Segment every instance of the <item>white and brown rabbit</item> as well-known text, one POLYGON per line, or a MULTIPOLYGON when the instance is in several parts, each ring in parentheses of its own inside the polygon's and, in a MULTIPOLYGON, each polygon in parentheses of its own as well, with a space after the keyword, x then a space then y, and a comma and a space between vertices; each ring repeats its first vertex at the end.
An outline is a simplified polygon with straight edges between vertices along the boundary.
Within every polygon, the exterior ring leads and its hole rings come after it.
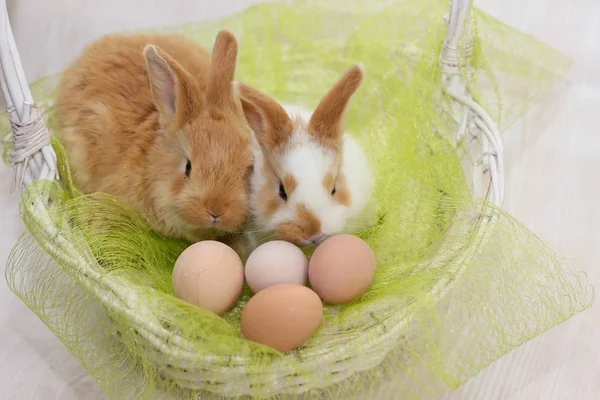
POLYGON ((237 41, 231 32, 221 31, 216 38, 212 55, 191 41, 177 35, 109 35, 91 44, 65 72, 59 88, 56 108, 59 125, 58 135, 67 151, 76 184, 84 193, 104 192, 122 199, 145 216, 153 229, 167 236, 195 241, 214 237, 222 231, 237 231, 244 225, 248 212, 250 181, 253 165, 251 134, 239 97, 232 83, 236 66, 237 41))
POLYGON ((275 232, 277 238, 303 246, 318 244, 331 235, 364 229, 374 222, 374 214, 368 218, 364 214, 371 202, 373 187, 373 175, 365 153, 352 136, 344 131, 343 116, 350 100, 364 78, 364 70, 360 64, 348 70, 343 76, 323 98, 312 114, 296 107, 283 107, 274 100, 253 88, 241 83, 237 83, 247 118, 255 134, 255 163, 250 200, 254 226, 249 230, 257 232, 247 245, 252 246, 270 236, 262 230, 275 232))

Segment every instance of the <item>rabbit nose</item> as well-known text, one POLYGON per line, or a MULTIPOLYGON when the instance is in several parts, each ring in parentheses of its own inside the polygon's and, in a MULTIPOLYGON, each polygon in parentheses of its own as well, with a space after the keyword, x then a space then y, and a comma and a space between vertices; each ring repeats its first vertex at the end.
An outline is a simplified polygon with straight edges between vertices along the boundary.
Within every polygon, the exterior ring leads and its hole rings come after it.
POLYGON ((217 214, 207 211, 207 212, 213 219, 213 223, 216 223, 220 217, 225 213, 223 212, 217 214))
POLYGON ((325 240, 326 236, 325 234, 321 233, 320 233, 311 237, 309 240, 312 244, 319 245, 325 240))

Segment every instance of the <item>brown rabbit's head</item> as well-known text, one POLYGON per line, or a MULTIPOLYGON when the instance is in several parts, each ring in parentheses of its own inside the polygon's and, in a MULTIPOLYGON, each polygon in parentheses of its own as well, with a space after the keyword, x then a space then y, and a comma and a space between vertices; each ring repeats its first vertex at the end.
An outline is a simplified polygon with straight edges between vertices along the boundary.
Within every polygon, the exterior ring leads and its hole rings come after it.
POLYGON ((171 57, 155 46, 149 44, 144 50, 152 95, 159 116, 161 132, 158 137, 153 174, 154 187, 150 191, 156 206, 168 220, 168 225, 175 225, 186 231, 211 227, 226 231, 234 231, 241 228, 247 217, 249 182, 253 167, 253 155, 251 147, 251 131, 245 118, 239 97, 232 83, 236 66, 237 44, 235 37, 227 31, 221 31, 216 39, 207 78, 193 76, 171 57))

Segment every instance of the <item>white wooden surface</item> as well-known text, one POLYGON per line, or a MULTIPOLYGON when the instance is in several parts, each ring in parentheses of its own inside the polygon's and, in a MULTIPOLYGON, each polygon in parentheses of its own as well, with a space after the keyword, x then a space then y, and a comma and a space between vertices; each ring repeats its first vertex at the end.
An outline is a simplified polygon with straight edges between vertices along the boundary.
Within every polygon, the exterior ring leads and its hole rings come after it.
MULTIPOLYGON (((595 287, 600 281, 600 156, 600 0, 479 0, 475 4, 500 19, 551 44, 575 60, 569 84, 558 98, 539 107, 504 135, 507 179, 505 208, 532 230, 587 271, 595 287)), ((106 32, 137 27, 164 25, 222 16, 260 0, 231 0, 218 2, 207 0, 104 0, 103 4, 90 0, 41 1, 37 0, 8 0, 11 20, 29 80, 60 71, 85 43, 106 32)), ((444 400, 600 400, 600 319, 597 306, 516 350, 492 365, 444 400)), ((0 278, 0 400, 95 400, 104 398, 97 385, 52 334, 6 287, 4 280, 0 278)), ((0 164, 0 268, 2 273, 8 252, 23 228, 18 215, 18 197, 8 194, 11 170, 0 164)))

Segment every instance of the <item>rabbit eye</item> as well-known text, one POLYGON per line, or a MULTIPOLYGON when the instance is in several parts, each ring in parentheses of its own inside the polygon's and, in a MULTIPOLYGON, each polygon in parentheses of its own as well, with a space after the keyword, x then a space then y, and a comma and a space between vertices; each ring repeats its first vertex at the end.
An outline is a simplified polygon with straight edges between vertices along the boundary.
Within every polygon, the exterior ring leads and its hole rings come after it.
POLYGON ((280 182, 279 189, 279 195, 282 200, 287 201, 287 194, 285 190, 285 188, 282 182, 280 182))
POLYGON ((333 197, 336 193, 336 187, 334 186, 331 192, 331 194, 333 197))
POLYGON ((185 176, 189 178, 189 177, 191 173, 192 165, 190 160, 187 160, 185 168, 185 176))

